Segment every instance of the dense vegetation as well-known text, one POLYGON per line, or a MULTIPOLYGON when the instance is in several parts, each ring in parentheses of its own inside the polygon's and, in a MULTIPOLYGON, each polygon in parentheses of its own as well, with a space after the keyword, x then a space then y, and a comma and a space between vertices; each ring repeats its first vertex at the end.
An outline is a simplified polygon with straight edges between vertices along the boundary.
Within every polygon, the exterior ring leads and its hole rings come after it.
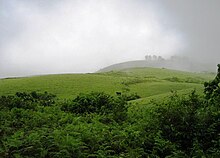
MULTIPOLYGON (((133 104, 127 100, 135 99, 139 96, 134 94, 128 95, 111 95, 101 92, 95 92, 79 94, 72 99, 61 100, 54 95, 46 92, 42 93, 33 92, 29 93, 25 92, 19 92, 14 95, 0 96, 0 157, 94 157, 194 157, 220 157, 220 89, 218 85, 220 80, 220 69, 214 81, 204 83, 204 95, 199 95, 194 91, 187 95, 179 95, 174 90, 168 99, 153 101, 144 106, 133 104)), ((131 84, 127 82, 123 85, 131 84)))

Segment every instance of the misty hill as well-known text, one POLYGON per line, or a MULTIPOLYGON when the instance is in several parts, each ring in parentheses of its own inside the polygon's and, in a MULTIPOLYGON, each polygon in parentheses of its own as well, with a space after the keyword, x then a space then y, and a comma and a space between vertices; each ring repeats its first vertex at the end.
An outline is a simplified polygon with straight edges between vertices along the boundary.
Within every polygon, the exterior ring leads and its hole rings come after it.
POLYGON ((177 70, 193 72, 215 72, 216 70, 215 71, 216 64, 212 63, 204 63, 196 61, 191 61, 190 59, 183 57, 173 56, 169 59, 164 59, 159 56, 159 58, 151 59, 139 60, 129 61, 111 65, 101 69, 97 72, 106 72, 116 70, 120 70, 134 68, 141 68, 148 67, 159 68, 163 68, 177 70))

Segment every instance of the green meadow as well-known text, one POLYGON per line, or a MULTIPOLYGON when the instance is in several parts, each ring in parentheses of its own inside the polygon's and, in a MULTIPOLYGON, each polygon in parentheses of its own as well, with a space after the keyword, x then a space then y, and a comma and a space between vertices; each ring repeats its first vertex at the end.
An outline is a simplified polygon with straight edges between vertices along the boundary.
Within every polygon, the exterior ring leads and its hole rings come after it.
POLYGON ((27 158, 31 157, 48 158, 88 158, 137 158, 141 157, 152 158, 163 158, 216 157, 220 157, 220 129, 220 108, 219 104, 220 100, 220 89, 218 85, 220 81, 220 75, 215 78, 215 74, 209 73, 192 73, 165 69, 149 68, 136 68, 119 71, 114 71, 103 73, 47 75, 17 78, 0 79, 0 157, 5 158, 27 158))
POLYGON ((207 73, 193 73, 171 70, 166 69, 148 68, 136 68, 119 71, 113 71, 105 73, 74 74, 47 75, 41 76, 34 76, 30 77, 1 79, 0 82, 0 95, 12 95, 18 92, 32 92, 30 91, 42 92, 46 91, 50 93, 55 94, 59 98, 66 99, 73 98, 81 93, 87 93, 92 91, 99 92, 104 92, 113 95, 117 92, 128 93, 136 93, 143 98, 155 96, 169 93, 172 91, 182 91, 191 89, 195 89, 201 92, 203 88, 203 83, 212 79, 215 74, 207 73))

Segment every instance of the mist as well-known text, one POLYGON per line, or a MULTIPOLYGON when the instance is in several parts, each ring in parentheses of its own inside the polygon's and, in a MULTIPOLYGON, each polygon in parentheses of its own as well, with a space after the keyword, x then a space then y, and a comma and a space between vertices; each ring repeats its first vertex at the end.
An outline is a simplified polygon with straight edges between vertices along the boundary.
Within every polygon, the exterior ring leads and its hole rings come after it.
POLYGON ((171 25, 179 30, 184 35, 187 42, 187 46, 182 53, 182 55, 186 56, 197 62, 204 63, 208 63, 213 64, 216 69, 216 64, 220 62, 220 20, 219 22, 220 16, 220 0, 192 0, 194 1, 186 0, 175 0, 175 2, 172 0, 167 0, 165 1, 161 1, 161 5, 169 11, 170 17, 172 16, 173 21, 172 21, 171 25))
POLYGON ((61 1, 41 0, 35 0, 31 1, 25 0, 0 0, 0 77, 22 76, 57 73, 77 73, 94 72, 106 66, 117 63, 132 60, 143 60, 145 55, 150 53, 168 58, 173 55, 186 56, 193 60, 198 60, 199 62, 216 63, 220 60, 219 49, 220 25, 219 18, 220 2, 217 0, 194 0, 193 2, 189 0, 165 0, 167 1, 157 0, 153 1, 147 0, 77 0, 71 1, 65 0, 61 1))

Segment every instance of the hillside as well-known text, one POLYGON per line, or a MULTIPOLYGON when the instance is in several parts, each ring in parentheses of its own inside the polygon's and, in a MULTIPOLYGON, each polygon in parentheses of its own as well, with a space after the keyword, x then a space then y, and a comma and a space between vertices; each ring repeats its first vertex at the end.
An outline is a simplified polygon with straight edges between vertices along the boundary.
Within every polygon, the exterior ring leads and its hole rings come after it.
POLYGON ((191 73, 187 72, 164 69, 152 68, 135 68, 131 69, 126 69, 118 71, 114 71, 103 73, 77 74, 50 75, 19 78, 0 79, 0 95, 8 95, 14 94, 19 91, 20 92, 32 92, 30 91, 42 92, 46 91, 55 94, 60 98, 72 98, 81 93, 85 93, 93 91, 101 91, 105 92, 109 94, 115 94, 117 91, 129 93, 136 93, 143 98, 161 94, 168 93, 172 90, 179 90, 194 89, 201 90, 203 87, 203 82, 209 80, 213 78, 214 74, 204 73, 191 73))
POLYGON ((215 72, 216 70, 214 69, 216 64, 215 63, 209 64, 211 63, 201 63, 197 61, 191 61, 190 59, 178 57, 175 56, 169 59, 165 59, 147 60, 137 60, 124 62, 111 65, 101 69, 97 72, 104 72, 127 69, 136 68, 136 67, 143 68, 151 67, 156 68, 165 68, 170 69, 183 71, 198 72, 215 72))
POLYGON ((124 158, 131 157, 220 157, 219 142, 220 112, 219 114, 220 91, 218 85, 220 81, 220 74, 212 81, 205 84, 205 95, 198 95, 204 90, 203 86, 203 82, 214 78, 214 74, 202 73, 192 73, 165 69, 147 68, 136 68, 117 71, 113 71, 105 73, 85 74, 49 75, 22 78, 4 79, 0 79, 0 95, 6 95, 0 97, 0 157, 10 158, 25 157, 37 157, 41 158, 64 157, 68 158, 77 157, 108 157, 116 158, 120 157, 124 158), (134 93, 137 93, 141 98, 134 100, 128 98, 134 93), (122 92, 122 95, 115 95, 116 92, 122 92), (170 93, 170 91, 176 91, 179 93, 170 93), (47 90, 50 93, 42 93, 47 90), (191 90, 196 89, 198 93, 191 90), (86 92, 88 94, 78 94, 86 92))

